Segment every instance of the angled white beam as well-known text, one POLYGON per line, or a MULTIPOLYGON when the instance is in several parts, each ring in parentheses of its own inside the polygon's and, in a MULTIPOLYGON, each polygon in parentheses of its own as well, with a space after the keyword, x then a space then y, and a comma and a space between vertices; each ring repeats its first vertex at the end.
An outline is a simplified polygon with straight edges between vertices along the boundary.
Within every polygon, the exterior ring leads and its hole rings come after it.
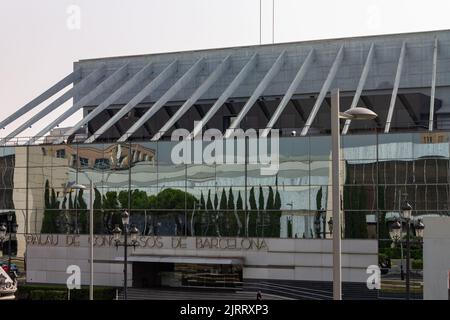
POLYGON ((201 132, 203 128, 207 123, 222 106, 238 87, 242 82, 254 68, 256 64, 257 56, 256 52, 248 61, 245 65, 228 86, 225 90, 208 111, 201 121, 197 123, 192 132, 187 139, 191 139, 195 137, 201 132))
POLYGON ((193 106, 196 102, 219 78, 229 67, 231 58, 228 55, 191 96, 177 111, 164 125, 153 137, 151 140, 156 141, 160 139, 164 134, 167 131, 193 106))
POLYGON ((53 121, 38 133, 31 139, 26 143, 30 144, 34 143, 36 140, 42 137, 52 129, 58 125, 69 117, 74 113, 89 103, 100 95, 104 93, 126 77, 128 73, 128 64, 125 64, 104 80, 91 90, 88 94, 83 97, 71 107, 53 121))
POLYGON ((434 45, 433 61, 432 78, 431 90, 430 105, 429 126, 429 131, 433 131, 434 117, 435 100, 436 82, 437 63, 438 49, 438 40, 436 37, 434 45))
POLYGON ((0 145, 3 145, 9 141, 41 119, 46 116, 59 107, 64 103, 73 97, 75 93, 83 90, 87 87, 95 83, 104 76, 105 69, 106 67, 104 63, 100 67, 93 71, 86 77, 77 84, 36 114, 24 123, 19 126, 4 138, 0 140, 0 145))
POLYGON ((248 112, 253 106, 257 100, 263 93, 272 80, 278 73, 283 65, 285 61, 286 50, 285 49, 278 57, 272 66, 261 81, 251 96, 237 116, 235 120, 230 124, 230 127, 226 131, 224 137, 228 139, 233 132, 239 125, 242 120, 248 112))
POLYGON ((149 83, 135 96, 109 120, 90 137, 84 143, 92 143, 118 121, 155 90, 165 81, 175 73, 177 69, 178 60, 174 60, 154 79, 149 83))
POLYGON ((155 102, 139 120, 132 125, 122 137, 118 139, 118 142, 124 142, 132 135, 166 104, 173 96, 177 93, 199 73, 203 67, 204 63, 204 58, 202 57, 195 62, 189 69, 173 86, 168 89, 159 100, 155 102))
POLYGON ((398 64, 396 74, 394 85, 387 117, 385 129, 384 133, 389 133, 395 105, 399 88, 401 77, 404 61, 406 49, 406 42, 404 41, 402 45, 398 64))
POLYGON ((304 78, 313 60, 313 55, 314 49, 311 49, 305 60, 300 68, 291 84, 287 90, 283 98, 268 123, 266 127, 263 131, 261 135, 263 137, 267 137, 270 131, 277 121, 287 105, 301 82, 304 78))
POLYGON ((344 48, 343 44, 339 50, 327 77, 324 83, 317 99, 301 133, 301 136, 305 136, 308 132, 311 125, 314 120, 316 115, 326 96, 327 92, 328 92, 335 77, 343 59, 344 48))
MULTIPOLYGON (((356 92, 351 105, 350 107, 351 109, 356 107, 358 103, 366 82, 370 68, 373 60, 374 44, 372 43, 370 47, 362 73, 358 84, 356 92)), ((344 127, 341 134, 345 135, 347 134, 351 121, 349 118, 345 123, 344 127)))
POLYGON ((20 117, 28 112, 64 88, 73 83, 79 79, 81 75, 81 69, 79 68, 74 71, 55 84, 47 90, 31 101, 29 102, 11 115, 7 117, 7 118, 0 122, 0 128, 3 128, 20 117))
POLYGON ((54 144, 59 144, 79 130, 82 126, 86 125, 99 114, 106 109, 115 102, 126 93, 133 88, 143 81, 152 73, 154 63, 150 62, 139 71, 130 79, 126 82, 118 89, 111 94, 108 98, 94 109, 76 124, 67 132, 64 135, 64 136, 55 141, 54 144))

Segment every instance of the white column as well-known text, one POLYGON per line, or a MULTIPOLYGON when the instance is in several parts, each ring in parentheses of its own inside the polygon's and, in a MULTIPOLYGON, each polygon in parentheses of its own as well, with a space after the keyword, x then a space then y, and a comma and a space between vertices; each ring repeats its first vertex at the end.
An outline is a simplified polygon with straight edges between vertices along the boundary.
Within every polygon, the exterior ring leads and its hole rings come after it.
POLYGON ((433 131, 434 116, 435 100, 436 82, 437 62, 438 44, 438 40, 436 37, 434 45, 433 62, 432 79, 431 90, 430 105, 429 126, 429 131, 433 131))
POLYGON ((394 110, 398 92, 399 87, 401 78, 404 61, 406 49, 406 42, 403 42, 401 50, 396 74, 395 81, 391 98, 388 114, 386 122, 385 131, 385 133, 389 133, 394 110))
MULTIPOLYGON (((353 100, 351 105, 350 108, 351 109, 356 107, 358 103, 365 84, 367 79, 368 74, 372 63, 373 58, 374 44, 372 43, 364 66, 358 86, 353 100)), ((344 127, 342 131, 342 135, 346 135, 348 131, 351 121, 350 119, 346 119, 344 127)))
POLYGON ((342 282, 341 265, 341 220, 340 181, 340 133, 339 110, 339 89, 334 89, 331 95, 331 122, 332 144, 332 203, 333 225, 333 296, 334 300, 342 300, 342 287, 341 280, 342 282))
POLYGON ((321 91, 311 112, 301 133, 301 136, 305 136, 308 132, 310 127, 311 126, 320 107, 327 94, 336 75, 342 61, 343 60, 344 46, 342 45, 339 50, 337 54, 333 64, 325 81, 322 87, 321 91))

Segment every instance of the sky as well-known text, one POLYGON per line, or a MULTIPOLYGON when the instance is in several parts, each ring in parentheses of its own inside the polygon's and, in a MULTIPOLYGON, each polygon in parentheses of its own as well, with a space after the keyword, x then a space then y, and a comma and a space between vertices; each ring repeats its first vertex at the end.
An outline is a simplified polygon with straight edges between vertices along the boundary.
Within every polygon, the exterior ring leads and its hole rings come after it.
MULTIPOLYGON (((0 120, 4 119, 72 71, 74 62, 82 59, 126 55, 130 55, 262 44, 370 35, 450 29, 450 1, 446 0, 277 0, 41 0, 37 1, 21 0, 0 0, 0 120), (262 17, 260 30, 260 2, 262 17)), ((31 136, 38 132, 43 125, 63 112, 69 102, 22 133, 22 137, 31 136)), ((0 131, 0 136, 4 136, 48 104, 44 103, 38 108, 0 131)), ((68 126, 80 119, 82 112, 78 112, 63 122, 60 126, 68 126)))

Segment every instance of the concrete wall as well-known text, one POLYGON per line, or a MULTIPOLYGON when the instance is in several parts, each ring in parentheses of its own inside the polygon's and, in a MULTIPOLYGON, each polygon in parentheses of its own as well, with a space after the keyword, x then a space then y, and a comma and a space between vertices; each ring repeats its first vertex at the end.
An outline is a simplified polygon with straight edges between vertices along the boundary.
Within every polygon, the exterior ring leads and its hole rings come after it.
MULTIPOLYGON (((259 279, 309 281, 332 281, 332 240, 302 239, 264 239, 265 245, 258 249, 254 246, 250 249, 240 247, 241 238, 231 238, 232 244, 236 240, 237 246, 220 249, 214 248, 197 248, 197 237, 159 237, 158 241, 163 245, 159 248, 152 248, 148 246, 155 239, 151 237, 142 237, 141 242, 142 246, 135 251, 131 250, 129 260, 143 261, 157 257, 173 257, 243 259, 243 280, 259 279), (182 239, 183 246, 174 248, 173 239, 182 239)), ((28 240, 26 260, 27 264, 27 281, 33 283, 66 283, 67 276, 66 269, 71 264, 80 265, 82 272, 82 284, 89 284, 89 265, 88 261, 89 249, 87 236, 78 236, 75 240, 76 245, 67 245, 73 242, 73 236, 61 235, 49 238, 45 235, 28 235, 28 240)), ((369 265, 378 265, 377 255, 378 248, 376 240, 343 240, 342 273, 344 282, 365 283, 367 278, 366 269, 369 265)), ((97 236, 95 243, 103 246, 96 246, 94 252, 95 285, 121 286, 123 282, 123 248, 116 250, 110 236, 97 236)), ((128 270, 129 283, 131 286, 132 270, 132 262, 128 270)), ((201 238, 211 240, 216 238, 201 238)))
POLYGON ((424 234, 424 251, 423 255, 424 263, 423 267, 424 277, 424 299, 429 300, 449 300, 448 279, 448 274, 450 270, 450 217, 425 217, 424 220, 425 227, 424 234))

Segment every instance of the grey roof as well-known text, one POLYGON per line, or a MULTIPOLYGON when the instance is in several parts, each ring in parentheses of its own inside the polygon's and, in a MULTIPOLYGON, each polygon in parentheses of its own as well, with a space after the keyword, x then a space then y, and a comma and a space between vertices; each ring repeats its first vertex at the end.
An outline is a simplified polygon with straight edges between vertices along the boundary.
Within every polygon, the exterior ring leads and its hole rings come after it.
MULTIPOLYGON (((209 101, 213 105, 203 117, 202 127, 228 100, 242 100, 243 106, 227 129, 232 130, 239 127, 241 121, 262 97, 278 97, 276 108, 263 110, 267 119, 266 131, 272 128, 283 113, 286 106, 293 97, 308 96, 316 100, 306 117, 300 135, 308 135, 331 88, 338 87, 344 95, 352 98, 351 108, 357 105, 363 92, 368 92, 388 95, 389 101, 382 107, 386 115, 382 121, 385 133, 390 133, 391 123, 399 117, 409 118, 417 125, 423 115, 399 94, 399 90, 427 95, 426 120, 429 131, 433 130, 436 99, 440 99, 444 104, 450 104, 450 30, 427 32, 300 42, 168 53, 83 60, 75 62, 73 72, 7 118, 0 122, 0 127, 4 127, 15 121, 71 84, 73 88, 25 122, 1 141, 2 145, 20 136, 21 132, 62 105, 68 99, 73 98, 74 104, 59 117, 47 125, 34 137, 26 142, 35 144, 52 129, 79 109, 90 107, 93 115, 86 115, 69 133, 54 143, 59 143, 90 123, 94 116, 114 105, 120 105, 122 109, 87 138, 86 143, 93 142, 124 117, 130 111, 143 104, 150 106, 117 140, 122 142, 127 140, 163 107, 171 104, 182 105, 175 114, 152 135, 153 140, 159 139, 198 102, 209 101), (402 101, 402 108, 396 107, 398 98, 402 101)), ((345 127, 351 126, 349 121, 345 127)))

